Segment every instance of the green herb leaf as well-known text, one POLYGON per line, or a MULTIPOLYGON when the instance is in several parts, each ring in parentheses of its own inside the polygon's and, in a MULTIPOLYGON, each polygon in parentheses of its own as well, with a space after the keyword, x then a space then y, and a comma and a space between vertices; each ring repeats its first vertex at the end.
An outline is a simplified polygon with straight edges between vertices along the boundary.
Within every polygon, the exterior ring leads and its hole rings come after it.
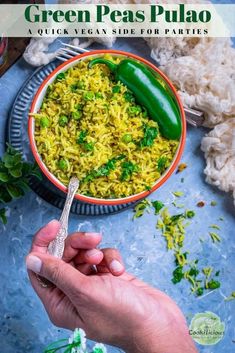
POLYGON ((11 201, 12 199, 11 195, 10 195, 5 186, 4 184, 4 186, 0 186, 0 201, 4 203, 7 203, 11 201))
POLYGON ((19 164, 15 167, 8 170, 10 175, 14 177, 15 178, 20 178, 22 175, 22 164, 23 163, 19 164))
POLYGON ((86 130, 82 130, 84 131, 81 131, 76 141, 78 143, 76 144, 81 144, 85 143, 87 135, 87 131, 86 130))
POLYGON ((151 147, 153 144, 155 139, 158 135, 158 129, 155 127, 151 127, 147 125, 145 125, 144 128, 144 136, 140 142, 139 143, 140 147, 142 148, 147 147, 151 147))
POLYGON ((164 207, 164 205, 161 201, 155 200, 157 201, 152 201, 152 204, 155 210, 155 215, 159 214, 160 210, 164 207))
POLYGON ((0 181, 5 182, 7 182, 9 180, 9 176, 8 173, 4 172, 0 172, 0 181))
POLYGON ((216 289, 220 287, 221 286, 220 282, 213 279, 212 279, 208 282, 207 283, 207 288, 210 289, 216 289))
POLYGON ((123 162, 121 166, 122 168, 122 173, 120 179, 121 181, 125 181, 129 179, 132 175, 133 173, 138 172, 138 166, 132 162, 130 161, 125 161, 127 162, 123 162))
POLYGON ((56 78, 59 82, 60 81, 64 79, 65 79, 66 74, 63 72, 62 72, 60 73, 56 76, 56 78))
POLYGON ((128 91, 124 93, 124 99, 128 102, 132 102, 132 104, 135 100, 134 96, 133 96, 132 92, 128 91))
POLYGON ((163 156, 159 158, 157 162, 157 171, 161 174, 165 171, 167 162, 169 160, 164 156, 163 156))
POLYGON ((7 223, 6 210, 7 209, 4 208, 0 209, 0 218, 3 224, 6 224, 7 223))
POLYGON ((90 173, 89 172, 85 178, 83 178, 82 182, 90 182, 96 178, 109 175, 111 171, 115 169, 116 165, 117 162, 125 158, 125 156, 124 155, 120 155, 120 156, 112 158, 105 164, 99 167, 98 169, 94 170, 93 169, 90 173))
POLYGON ((183 267, 179 266, 173 271, 173 276, 172 281, 174 284, 179 283, 184 277, 183 267))
POLYGON ((24 194, 23 190, 15 185, 10 185, 12 184, 8 185, 7 183, 6 188, 8 192, 11 196, 13 198, 17 198, 23 196, 24 194))
POLYGON ((115 85, 114 87, 113 85, 112 92, 113 93, 120 93, 120 91, 121 87, 119 85, 115 85))
POLYGON ((203 287, 199 287, 196 291, 197 296, 199 296, 203 295, 204 291, 204 288, 203 287))

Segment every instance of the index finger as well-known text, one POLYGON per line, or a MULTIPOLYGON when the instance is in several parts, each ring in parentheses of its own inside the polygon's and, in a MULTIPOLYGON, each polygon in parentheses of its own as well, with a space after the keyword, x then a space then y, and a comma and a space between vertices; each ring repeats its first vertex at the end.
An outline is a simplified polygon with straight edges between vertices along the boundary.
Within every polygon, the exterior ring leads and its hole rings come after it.
POLYGON ((47 251, 48 246, 51 241, 55 239, 61 226, 59 221, 57 220, 53 220, 39 230, 35 235, 32 244, 31 251, 43 253, 46 253, 47 251))

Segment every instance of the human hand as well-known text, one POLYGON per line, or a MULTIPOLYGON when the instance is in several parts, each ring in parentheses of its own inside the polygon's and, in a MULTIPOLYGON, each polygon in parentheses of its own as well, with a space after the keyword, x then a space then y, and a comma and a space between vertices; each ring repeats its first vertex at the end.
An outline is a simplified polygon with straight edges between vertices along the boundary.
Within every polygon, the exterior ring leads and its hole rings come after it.
POLYGON ((177 305, 164 293, 151 287, 127 273, 123 273, 124 269, 120 255, 115 249, 105 249, 101 250, 95 249, 101 241, 101 235, 94 233, 75 233, 66 239, 64 254, 62 261, 46 253, 49 242, 55 238, 60 226, 59 222, 52 221, 38 232, 34 239, 31 251, 26 260, 31 282, 36 292, 42 301, 52 322, 57 326, 72 329, 78 327, 84 329, 88 337, 94 340, 118 346, 127 352, 134 353, 195 353, 196 349, 189 335, 185 320, 177 305), (51 287, 43 288, 36 278, 35 273, 47 279, 53 284, 51 287), (96 265, 97 272, 95 273, 92 265, 96 265))

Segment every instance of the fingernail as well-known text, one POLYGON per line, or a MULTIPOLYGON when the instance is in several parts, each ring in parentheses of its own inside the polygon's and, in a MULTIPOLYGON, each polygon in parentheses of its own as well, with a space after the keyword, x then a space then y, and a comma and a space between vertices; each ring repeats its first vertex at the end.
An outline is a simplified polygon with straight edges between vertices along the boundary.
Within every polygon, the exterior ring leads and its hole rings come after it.
POLYGON ((36 273, 40 273, 41 268, 42 264, 42 263, 41 259, 33 255, 29 255, 26 259, 26 267, 30 270, 36 273))
POLYGON ((123 266, 118 260, 114 260, 110 263, 110 267, 111 271, 115 272, 119 272, 123 270, 123 266))
POLYGON ((100 255, 100 251, 95 249, 90 249, 92 250, 88 250, 86 253, 87 257, 93 257, 99 255, 100 255))
POLYGON ((54 223, 58 223, 59 221, 55 219, 51 219, 53 220, 49 221, 47 225, 53 224, 54 223))
POLYGON ((94 237, 101 236, 101 233, 91 232, 92 233, 88 232, 87 232, 86 231, 85 236, 89 236, 94 237))

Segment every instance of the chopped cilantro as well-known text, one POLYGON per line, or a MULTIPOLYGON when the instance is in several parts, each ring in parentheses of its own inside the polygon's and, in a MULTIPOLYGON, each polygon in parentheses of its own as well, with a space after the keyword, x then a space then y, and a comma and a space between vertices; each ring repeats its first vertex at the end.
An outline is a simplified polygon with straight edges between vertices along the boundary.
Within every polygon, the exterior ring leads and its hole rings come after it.
POLYGON ((146 124, 144 126, 144 135, 142 139, 139 143, 140 147, 142 148, 147 147, 151 147, 153 144, 155 139, 158 135, 158 129, 155 127, 151 127, 146 124))
POLYGON ((182 266, 178 266, 178 268, 177 266, 173 272, 173 275, 172 282, 175 284, 180 282, 184 277, 183 267, 182 266))
POLYGON ((56 76, 56 78, 59 82, 60 81, 66 78, 64 77, 66 76, 64 72, 62 72, 60 73, 56 76))
POLYGON ((78 143, 76 144, 81 144, 85 143, 86 138, 87 136, 87 132, 86 130, 82 130, 79 135, 76 141, 78 143))
POLYGON ((119 93, 121 88, 119 85, 115 85, 114 87, 113 85, 112 92, 113 93, 119 93))
POLYGON ((86 151, 94 151, 94 143, 90 142, 91 143, 84 143, 84 145, 83 146, 86 151))
POLYGON ((213 279, 212 279, 208 282, 207 283, 207 288, 210 289, 215 289, 219 288, 221 284, 220 283, 220 282, 213 279))
POLYGON ((155 215, 159 214, 160 210, 164 207, 164 205, 161 201, 155 200, 157 201, 152 201, 152 204, 155 210, 155 215))
POLYGON ((95 179, 96 178, 109 175, 111 171, 115 169, 116 165, 117 162, 125 158, 125 156, 124 155, 120 155, 120 156, 112 158, 105 164, 101 166, 98 169, 90 171, 85 178, 83 178, 82 182, 89 182, 95 179))
POLYGON ((165 170, 166 168, 166 164, 168 160, 167 157, 163 156, 159 158, 157 162, 157 168, 158 172, 162 174, 165 170))
POLYGON ((122 139, 122 142, 126 143, 130 143, 132 140, 132 135, 130 134, 125 134, 123 135, 121 141, 122 139))
POLYGON ((132 104, 135 100, 134 96, 133 96, 132 92, 128 91, 124 93, 124 99, 128 102, 132 102, 132 104))
POLYGON ((125 181, 129 179, 132 175, 133 173, 138 172, 138 166, 132 162, 130 161, 126 161, 121 164, 122 172, 120 179, 121 181, 125 181))

